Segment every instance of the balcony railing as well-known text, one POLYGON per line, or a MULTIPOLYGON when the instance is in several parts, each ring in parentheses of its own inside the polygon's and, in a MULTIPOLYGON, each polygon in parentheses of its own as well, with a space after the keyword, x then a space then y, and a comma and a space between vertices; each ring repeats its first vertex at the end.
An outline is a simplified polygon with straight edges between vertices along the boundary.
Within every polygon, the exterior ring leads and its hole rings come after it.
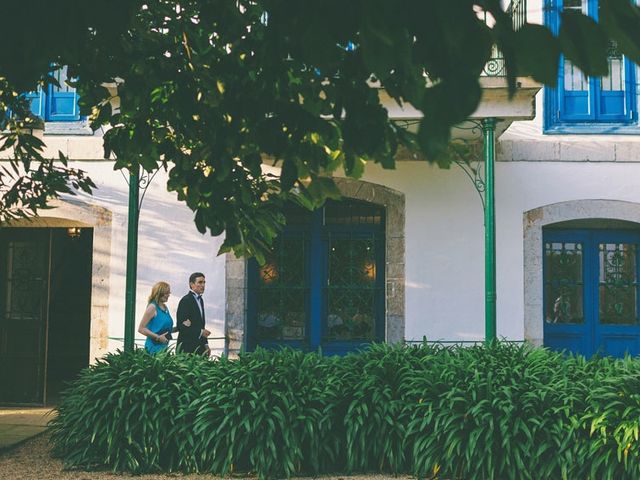
POLYGON ((512 17, 512 23, 514 30, 518 30, 520 28, 526 23, 527 17, 527 4, 526 0, 512 0, 506 12, 512 17))
MULTIPOLYGON (((486 76, 498 77, 506 75, 505 61, 502 52, 494 45, 492 49, 491 57, 485 66, 481 75, 486 76)), ((511 16, 513 28, 517 30, 526 23, 527 5, 526 0, 512 0, 507 9, 507 13, 511 16)), ((486 16, 484 21, 487 21, 486 16)))

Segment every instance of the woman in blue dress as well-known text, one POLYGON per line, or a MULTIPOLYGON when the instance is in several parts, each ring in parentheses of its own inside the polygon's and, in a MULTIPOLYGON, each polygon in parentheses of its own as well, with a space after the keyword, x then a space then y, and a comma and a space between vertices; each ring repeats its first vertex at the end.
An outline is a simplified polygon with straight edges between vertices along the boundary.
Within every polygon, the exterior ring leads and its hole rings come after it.
POLYGON ((171 339, 171 333, 177 331, 177 327, 174 327, 173 322, 166 303, 171 293, 170 286, 168 283, 162 281, 155 284, 148 299, 148 305, 144 313, 138 328, 138 332, 146 336, 145 348, 149 353, 154 354, 167 349, 169 340, 171 339))

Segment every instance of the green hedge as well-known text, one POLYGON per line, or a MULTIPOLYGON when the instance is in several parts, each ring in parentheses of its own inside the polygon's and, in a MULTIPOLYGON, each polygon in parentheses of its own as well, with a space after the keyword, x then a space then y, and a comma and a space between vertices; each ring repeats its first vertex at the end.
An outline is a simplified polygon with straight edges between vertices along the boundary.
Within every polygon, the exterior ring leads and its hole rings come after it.
POLYGON ((161 471, 206 472, 223 475, 238 472, 252 472, 264 477, 341 472, 410 473, 422 478, 505 479, 640 479, 640 360, 585 359, 517 345, 498 343, 490 347, 450 348, 439 346, 409 347, 374 345, 367 352, 340 357, 327 357, 290 350, 258 351, 233 360, 209 361, 190 355, 148 355, 143 351, 113 354, 84 371, 66 393, 51 424, 54 455, 62 457, 70 469, 108 469, 138 473, 161 471))

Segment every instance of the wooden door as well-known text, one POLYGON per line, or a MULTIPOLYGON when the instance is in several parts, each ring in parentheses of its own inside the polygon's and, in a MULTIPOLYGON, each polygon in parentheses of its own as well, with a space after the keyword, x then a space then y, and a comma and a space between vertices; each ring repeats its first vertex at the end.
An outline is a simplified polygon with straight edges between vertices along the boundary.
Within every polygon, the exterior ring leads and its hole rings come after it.
POLYGON ((43 403, 44 388, 46 345, 46 335, 50 246, 50 235, 48 229, 35 229, 5 228, 0 231, 0 403, 43 403))

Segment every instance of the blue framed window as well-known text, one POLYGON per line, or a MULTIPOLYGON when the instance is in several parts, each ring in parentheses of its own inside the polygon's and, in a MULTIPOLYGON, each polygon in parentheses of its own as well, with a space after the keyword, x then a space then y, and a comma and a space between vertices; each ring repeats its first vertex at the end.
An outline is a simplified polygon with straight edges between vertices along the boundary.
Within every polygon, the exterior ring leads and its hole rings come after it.
POLYGON ((45 121, 50 122, 78 121, 80 117, 78 103, 78 96, 76 90, 65 82, 68 80, 67 71, 67 67, 62 67, 51 73, 58 82, 60 86, 49 84, 44 89, 40 88, 36 91, 25 94, 31 105, 31 111, 45 121))
MULTIPOLYGON (((611 41, 608 53, 609 73, 606 77, 587 77, 569 60, 562 56, 559 64, 557 88, 545 87, 545 132, 550 133, 637 133, 638 117, 637 107, 638 103, 637 86, 639 74, 639 68, 620 53, 615 42, 611 41)), ((555 34, 559 33, 561 12, 572 10, 588 15, 597 21, 599 16, 599 0, 545 0, 545 22, 555 34)))
POLYGON ((343 354, 361 347, 371 342, 384 340, 385 322, 384 285, 385 280, 384 243, 385 216, 383 207, 357 201, 328 201, 324 207, 313 212, 291 206, 287 212, 287 227, 279 237, 265 264, 261 266, 254 261, 249 262, 247 348, 287 346, 312 351, 322 350, 325 354, 343 354))
POLYGON ((638 275, 640 264, 640 232, 629 230, 567 229, 567 230, 546 230, 543 235, 544 321, 544 344, 552 349, 569 351, 590 357, 595 354, 618 357, 640 354, 640 325, 639 316, 640 294, 638 275))

